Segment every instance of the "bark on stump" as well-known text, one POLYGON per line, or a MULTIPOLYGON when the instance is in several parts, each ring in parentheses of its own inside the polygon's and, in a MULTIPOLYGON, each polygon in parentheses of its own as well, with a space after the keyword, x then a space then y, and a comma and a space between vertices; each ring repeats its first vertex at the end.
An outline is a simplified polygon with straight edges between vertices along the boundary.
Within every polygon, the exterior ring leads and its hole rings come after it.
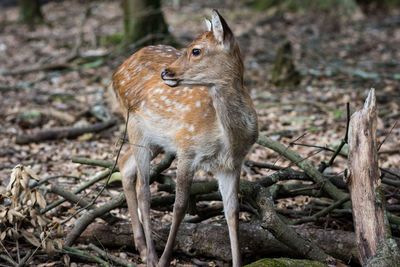
POLYGON ((376 138, 376 129, 377 119, 375 90, 371 89, 362 110, 355 112, 352 116, 350 121, 349 132, 349 174, 346 179, 351 195, 353 213, 353 217, 360 262, 364 265, 370 266, 368 262, 373 260, 378 266, 400 266, 398 250, 396 243, 391 238, 390 226, 385 213, 385 196, 382 189, 379 169, 378 164, 376 138), (379 246, 382 251, 378 253, 379 258, 374 258, 377 254, 379 246), (385 256, 381 257, 382 252, 385 256))

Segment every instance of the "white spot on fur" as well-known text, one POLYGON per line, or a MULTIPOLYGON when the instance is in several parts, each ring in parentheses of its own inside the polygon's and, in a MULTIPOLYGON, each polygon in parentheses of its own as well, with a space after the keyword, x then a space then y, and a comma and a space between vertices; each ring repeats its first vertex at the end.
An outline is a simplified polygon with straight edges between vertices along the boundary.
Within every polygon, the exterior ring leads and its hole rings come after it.
POLYGON ((195 125, 189 125, 191 126, 187 129, 191 132, 194 132, 195 127, 193 126, 195 125))
POLYGON ((199 101, 196 102, 196 107, 200 107, 201 106, 201 102, 199 101))
POLYGON ((154 92, 155 94, 159 94, 163 93, 163 89, 161 88, 157 88, 154 92))
POLYGON ((152 75, 150 74, 148 75, 147 75, 141 79, 144 81, 148 81, 147 80, 151 79, 152 75))
POLYGON ((183 104, 179 103, 180 102, 175 102, 174 104, 175 108, 180 110, 181 109, 183 108, 183 104))
POLYGON ((125 70, 125 66, 123 66, 119 69, 118 73, 120 73, 124 71, 125 70))
POLYGON ((162 95, 160 99, 163 100, 165 100, 167 98, 166 95, 162 95))

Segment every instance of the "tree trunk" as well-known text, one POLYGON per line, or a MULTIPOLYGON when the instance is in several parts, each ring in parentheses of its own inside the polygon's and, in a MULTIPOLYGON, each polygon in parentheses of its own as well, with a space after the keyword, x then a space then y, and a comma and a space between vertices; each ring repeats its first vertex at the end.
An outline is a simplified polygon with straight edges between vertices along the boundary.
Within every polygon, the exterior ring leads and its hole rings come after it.
POLYGON ((353 213, 353 218, 360 261, 364 265, 369 265, 368 261, 372 259, 377 255, 378 247, 385 250, 384 254, 374 260, 376 266, 399 266, 398 250, 396 246, 392 252, 391 248, 395 243, 390 239, 391 235, 390 228, 385 212, 385 197, 381 182, 378 164, 376 140, 376 128, 377 120, 375 90, 371 89, 362 110, 355 112, 351 117, 349 129, 349 165, 350 175, 345 176, 348 184, 351 196, 353 213))
POLYGON ((165 35, 168 35, 168 27, 165 21, 161 8, 161 4, 160 0, 122 0, 122 7, 124 14, 124 43, 127 45, 134 43, 146 37, 150 36, 149 41, 152 41, 165 38, 165 35))
POLYGON ((40 22, 43 20, 43 16, 40 7, 40 0, 18 0, 19 8, 19 19, 21 22, 29 24, 34 23, 40 22))

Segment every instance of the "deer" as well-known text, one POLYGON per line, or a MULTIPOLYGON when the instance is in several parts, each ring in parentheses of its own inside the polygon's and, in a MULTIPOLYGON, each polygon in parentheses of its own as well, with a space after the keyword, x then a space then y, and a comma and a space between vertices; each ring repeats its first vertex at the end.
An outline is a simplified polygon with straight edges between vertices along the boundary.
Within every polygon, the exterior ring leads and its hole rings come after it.
POLYGON ((213 10, 211 21, 206 19, 207 31, 198 37, 183 51, 165 45, 147 46, 132 55, 114 72, 111 85, 113 93, 125 118, 130 147, 128 152, 122 156, 118 163, 122 178, 123 187, 131 219, 134 241, 143 262, 150 266, 169 266, 178 229, 185 215, 189 199, 191 186, 195 172, 200 169, 213 173, 217 177, 229 233, 233 266, 241 266, 241 261, 238 226, 239 222, 239 203, 238 194, 241 169, 245 157, 258 138, 258 129, 257 116, 250 96, 244 85, 243 74, 244 68, 239 46, 229 26, 217 10, 213 10), (150 216, 150 194, 149 183, 150 161, 163 151, 176 154, 177 161, 176 192, 171 227, 165 248, 159 261, 153 244, 150 216))

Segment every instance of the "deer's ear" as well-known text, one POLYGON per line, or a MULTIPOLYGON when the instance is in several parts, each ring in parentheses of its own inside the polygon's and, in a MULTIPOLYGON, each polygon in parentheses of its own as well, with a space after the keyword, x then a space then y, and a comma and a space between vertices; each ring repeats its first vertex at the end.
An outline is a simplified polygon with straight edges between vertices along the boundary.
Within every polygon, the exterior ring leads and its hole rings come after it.
POLYGON ((219 43, 220 43, 228 50, 233 46, 234 38, 233 33, 224 19, 218 12, 215 8, 212 13, 212 29, 214 36, 219 43))
POLYGON ((206 18, 204 19, 205 21, 208 32, 209 31, 213 30, 212 29, 212 24, 210 20, 206 18))

